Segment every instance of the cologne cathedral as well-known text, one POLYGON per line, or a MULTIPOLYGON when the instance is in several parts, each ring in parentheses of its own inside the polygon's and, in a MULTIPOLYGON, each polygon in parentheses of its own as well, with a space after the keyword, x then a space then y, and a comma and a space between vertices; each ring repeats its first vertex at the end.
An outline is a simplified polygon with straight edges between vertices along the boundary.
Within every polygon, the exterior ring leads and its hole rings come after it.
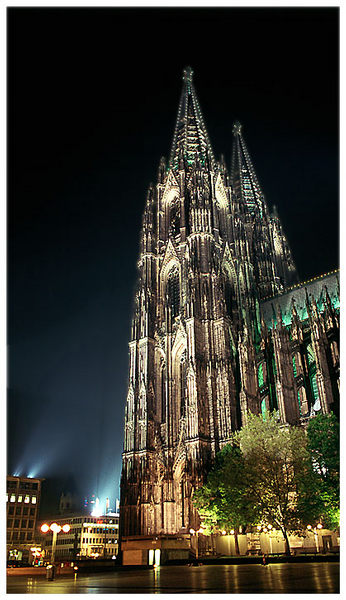
POLYGON ((161 159, 156 184, 149 187, 143 217, 131 339, 129 343, 129 382, 126 406, 121 496, 121 534, 123 538, 130 536, 179 536, 199 527, 199 518, 192 502, 193 490, 202 484, 216 454, 246 421, 248 411, 258 414, 266 410, 278 410, 282 423, 303 424, 316 413, 338 412, 339 394, 339 287, 337 270, 300 284, 290 248, 276 208, 269 209, 254 168, 239 121, 234 124, 231 168, 215 158, 195 90, 191 68, 186 68, 183 75, 183 85, 169 161, 161 159))

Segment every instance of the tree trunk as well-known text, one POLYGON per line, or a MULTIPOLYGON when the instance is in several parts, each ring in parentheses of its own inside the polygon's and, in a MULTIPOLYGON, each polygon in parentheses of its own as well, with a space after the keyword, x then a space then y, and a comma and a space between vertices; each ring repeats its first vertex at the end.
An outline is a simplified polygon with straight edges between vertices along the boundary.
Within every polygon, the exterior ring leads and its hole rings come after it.
POLYGON ((235 549, 236 555, 240 555, 239 545, 238 538, 238 530, 235 530, 234 536, 235 544, 235 549))
POLYGON ((285 554, 290 555, 291 555, 289 540, 287 532, 285 528, 282 528, 282 532, 285 540, 286 549, 285 554))

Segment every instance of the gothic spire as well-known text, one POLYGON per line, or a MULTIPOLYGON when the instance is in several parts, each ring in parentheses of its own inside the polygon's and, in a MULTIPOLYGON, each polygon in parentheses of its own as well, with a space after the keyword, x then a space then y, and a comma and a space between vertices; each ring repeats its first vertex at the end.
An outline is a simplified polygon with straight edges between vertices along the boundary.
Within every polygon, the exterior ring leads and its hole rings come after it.
POLYGON ((232 151, 231 176, 231 181, 234 191, 243 201, 248 212, 254 214, 258 207, 261 217, 265 206, 264 195, 262 191, 242 133, 242 126, 238 120, 233 124, 233 133, 234 137, 232 151))
POLYGON ((196 94, 192 78, 193 74, 191 67, 186 67, 183 73, 183 87, 179 105, 171 152, 170 157, 169 166, 175 168, 179 166, 179 156, 182 152, 187 165, 192 165, 196 158, 204 165, 208 153, 213 165, 215 161, 208 135, 196 94))

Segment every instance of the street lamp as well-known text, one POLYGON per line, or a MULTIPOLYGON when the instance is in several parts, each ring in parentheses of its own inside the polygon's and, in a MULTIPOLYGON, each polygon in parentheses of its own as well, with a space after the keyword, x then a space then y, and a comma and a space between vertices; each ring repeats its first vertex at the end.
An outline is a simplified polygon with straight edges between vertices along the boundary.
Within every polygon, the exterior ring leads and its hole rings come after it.
POLYGON ((53 536, 52 540, 51 563, 54 564, 57 536, 60 531, 64 531, 62 532, 67 533, 70 531, 70 526, 69 524, 65 524, 62 526, 58 524, 54 521, 51 525, 45 524, 44 523, 41 527, 41 532, 43 533, 47 533, 52 530, 53 536))

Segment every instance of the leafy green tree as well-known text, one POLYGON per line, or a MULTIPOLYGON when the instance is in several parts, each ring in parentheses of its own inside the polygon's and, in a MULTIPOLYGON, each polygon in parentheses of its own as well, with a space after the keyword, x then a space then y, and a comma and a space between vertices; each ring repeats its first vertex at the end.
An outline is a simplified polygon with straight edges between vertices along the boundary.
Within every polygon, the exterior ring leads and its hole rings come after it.
POLYGON ((317 482, 312 469, 306 442, 306 435, 302 428, 279 424, 278 413, 265 413, 264 418, 249 413, 247 425, 236 434, 243 454, 247 472, 248 490, 249 500, 253 501, 259 522, 271 524, 282 531, 286 544, 286 552, 290 553, 288 533, 301 532, 311 520, 317 519, 320 514, 321 504, 317 482))
POLYGON ((323 505, 321 511, 321 515, 326 526, 331 529, 335 529, 339 527, 340 499, 340 453, 339 424, 334 414, 320 414, 310 420, 307 430, 307 446, 311 459, 314 473, 318 480, 318 484, 320 496, 323 505))
POLYGON ((235 527, 245 523, 249 525, 264 524, 271 524, 282 531, 286 544, 286 552, 290 553, 288 534, 305 529, 306 524, 317 518, 321 513, 321 501, 319 496, 316 477, 312 468, 307 446, 307 438, 302 428, 280 425, 278 418, 278 413, 265 413, 264 417, 248 414, 247 424, 233 436, 232 444, 224 448, 220 454, 205 486, 194 495, 196 505, 205 522, 220 527, 235 527))
POLYGON ((214 467, 210 472, 206 484, 194 493, 193 500, 202 517, 206 535, 220 529, 234 529, 236 552, 239 553, 239 549, 237 535, 240 527, 245 528, 246 524, 252 523, 255 518, 252 505, 248 502, 247 491, 247 474, 243 455, 235 439, 233 444, 228 444, 218 453, 214 467))

